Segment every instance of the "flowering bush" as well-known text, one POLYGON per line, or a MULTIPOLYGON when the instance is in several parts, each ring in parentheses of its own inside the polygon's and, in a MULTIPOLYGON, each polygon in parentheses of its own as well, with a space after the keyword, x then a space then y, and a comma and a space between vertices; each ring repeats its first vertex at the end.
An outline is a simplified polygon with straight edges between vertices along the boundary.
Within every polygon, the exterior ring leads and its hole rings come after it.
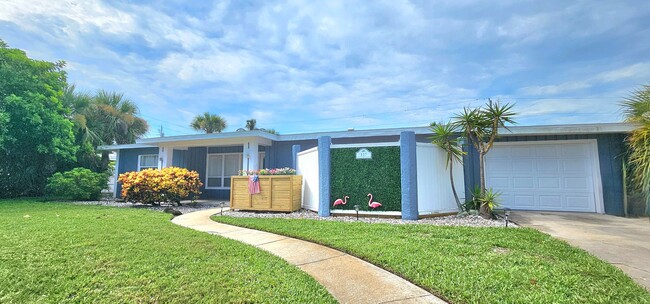
POLYGON ((119 175, 118 180, 122 185, 121 195, 125 201, 146 204, 169 203, 176 203, 180 206, 180 200, 187 198, 194 198, 201 194, 199 189, 202 185, 199 175, 196 171, 190 171, 184 168, 172 167, 160 169, 147 169, 137 172, 128 172, 119 175))
POLYGON ((296 170, 292 168, 286 167, 284 168, 265 169, 255 170, 240 170, 239 173, 240 176, 261 175, 296 175, 296 170))

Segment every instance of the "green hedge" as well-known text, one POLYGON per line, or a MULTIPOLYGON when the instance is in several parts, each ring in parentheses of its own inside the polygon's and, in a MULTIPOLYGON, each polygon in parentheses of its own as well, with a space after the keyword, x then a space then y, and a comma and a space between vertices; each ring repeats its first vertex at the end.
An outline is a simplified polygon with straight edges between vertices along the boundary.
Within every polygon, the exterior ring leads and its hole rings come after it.
POLYGON ((331 208, 334 210, 338 209, 353 210, 355 204, 359 204, 360 210, 369 210, 367 193, 372 193, 374 197, 373 201, 380 202, 383 206, 375 210, 380 211, 401 211, 401 185, 400 148, 396 147, 373 147, 367 148, 372 154, 372 160, 356 160, 356 153, 360 148, 337 148, 331 150, 331 177, 330 182, 331 204, 338 198, 342 199, 346 195, 350 197, 347 204, 331 208))

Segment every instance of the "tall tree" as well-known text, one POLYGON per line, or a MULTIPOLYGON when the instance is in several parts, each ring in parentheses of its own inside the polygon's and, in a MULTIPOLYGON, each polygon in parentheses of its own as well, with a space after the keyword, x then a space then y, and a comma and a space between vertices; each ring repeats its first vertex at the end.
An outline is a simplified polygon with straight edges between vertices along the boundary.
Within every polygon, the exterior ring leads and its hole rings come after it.
MULTIPOLYGON (((103 90, 99 90, 94 97, 90 108, 86 113, 86 119, 93 122, 93 126, 94 132, 103 144, 129 144, 134 143, 136 139, 147 133, 149 128, 146 120, 139 117, 139 110, 136 104, 122 94, 103 90)), ((109 160, 107 151, 102 151, 101 166, 104 171, 107 168, 109 160)))
POLYGON ((72 121, 74 128, 75 142, 78 147, 76 155, 77 161, 70 167, 84 167, 92 170, 98 172, 102 171, 101 164, 101 159, 98 155, 96 149, 98 145, 104 144, 99 135, 99 128, 100 124, 95 119, 88 120, 92 115, 92 111, 97 110, 95 109, 93 96, 85 92, 79 92, 74 84, 66 86, 62 97, 62 101, 65 108, 69 109, 68 118, 72 121))
POLYGON ((226 122, 224 118, 218 115, 209 113, 208 111, 204 113, 196 116, 193 120, 190 125, 193 129, 198 130, 204 131, 206 133, 219 133, 223 131, 227 127, 226 122))
POLYGON ((74 144, 73 124, 66 117, 69 113, 60 101, 66 86, 66 74, 63 70, 65 63, 61 61, 55 63, 30 59, 23 51, 10 48, 0 39, 0 197, 11 197, 29 195, 41 195, 47 179, 63 164, 73 162, 77 148, 74 144))
MULTIPOLYGON (((498 136, 498 129, 502 127, 506 127, 506 124, 515 124, 513 117, 517 114, 511 110, 514 104, 507 103, 502 105, 499 101, 495 102, 488 98, 488 102, 482 107, 472 109, 465 107, 462 112, 454 117, 454 125, 462 130, 462 131, 479 155, 480 187, 480 192, 483 197, 486 193, 485 172, 485 155, 489 152, 498 136)), ((480 212, 481 216, 488 218, 492 217, 492 211, 486 203, 480 205, 480 212)))
POLYGON ((248 120, 246 120, 246 124, 244 128, 240 128, 236 130, 239 132, 244 131, 249 131, 258 130, 269 133, 274 134, 280 134, 274 129, 257 128, 257 124, 256 119, 252 118, 248 120))
POLYGON ((625 99, 622 103, 625 119, 628 122, 634 123, 638 126, 627 138, 627 142, 629 150, 629 162, 631 166, 631 178, 635 187, 641 191, 646 199, 646 214, 650 213, 650 85, 646 85, 625 99))
POLYGON ((450 123, 431 123, 430 128, 433 133, 429 138, 432 142, 446 152, 446 166, 449 171, 449 176, 452 190, 457 206, 459 212, 463 211, 463 207, 458 196, 454 183, 453 168, 454 163, 462 164, 462 158, 465 153, 462 149, 460 142, 460 139, 456 131, 456 127, 450 123))
POLYGON ((245 128, 249 131, 256 130, 257 128, 256 123, 256 119, 253 118, 246 121, 246 125, 245 128))

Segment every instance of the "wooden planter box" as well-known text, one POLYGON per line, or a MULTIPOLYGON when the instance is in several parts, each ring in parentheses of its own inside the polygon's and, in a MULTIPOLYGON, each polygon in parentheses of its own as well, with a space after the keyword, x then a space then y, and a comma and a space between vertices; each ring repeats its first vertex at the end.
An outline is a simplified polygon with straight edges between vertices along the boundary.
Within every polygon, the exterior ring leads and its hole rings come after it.
POLYGON ((277 211, 292 212, 301 208, 302 198, 302 175, 259 175, 260 185, 260 193, 256 194, 249 194, 248 183, 248 176, 231 176, 230 209, 264 211, 277 211))

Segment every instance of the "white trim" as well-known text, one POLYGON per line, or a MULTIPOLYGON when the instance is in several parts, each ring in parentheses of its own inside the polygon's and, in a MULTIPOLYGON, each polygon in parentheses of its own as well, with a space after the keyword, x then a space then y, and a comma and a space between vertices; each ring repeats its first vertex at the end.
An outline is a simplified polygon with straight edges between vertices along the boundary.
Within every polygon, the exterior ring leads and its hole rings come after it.
POLYGON ((311 148, 307 150, 301 151, 297 153, 298 156, 316 151, 318 150, 318 149, 317 145, 316 147, 311 148))
POLYGON ((140 143, 136 143, 134 144, 126 144, 118 145, 120 144, 112 145, 106 145, 98 146, 97 149, 99 151, 107 151, 123 149, 147 148, 155 148, 159 147, 156 145, 144 144, 140 143))
POLYGON ((265 164, 266 152, 264 151, 259 151, 258 154, 258 168, 261 169, 265 169, 265 164))
POLYGON ((142 164, 142 158, 143 156, 147 156, 152 157, 150 156, 156 157, 156 166, 147 166, 143 168, 147 169, 151 169, 153 168, 158 169, 158 162, 159 164, 158 158, 158 154, 142 154, 138 155, 138 167, 137 165, 138 171, 141 171, 143 167, 142 168, 141 162, 142 164))
POLYGON ((401 144, 398 142, 379 142, 381 143, 377 143, 357 144, 336 144, 331 145, 332 150, 333 149, 342 148, 354 148, 375 147, 383 147, 398 146, 401 144))
MULTIPOLYGON (((412 131, 419 135, 433 133, 428 126, 417 127, 344 131, 318 132, 296 134, 276 135, 260 131, 232 132, 207 134, 184 135, 152 138, 138 139, 136 144, 118 145, 107 145, 98 147, 98 150, 110 150, 155 147, 172 143, 181 146, 210 146, 216 143, 241 144, 254 141, 261 145, 271 145, 273 141, 283 141, 314 140, 322 136, 329 136, 333 138, 355 138, 389 136, 399 136, 402 131, 412 131)), ((498 130, 501 137, 516 136, 555 135, 590 134, 628 133, 634 130, 637 126, 630 123, 596 123, 592 124, 574 124, 530 126, 509 126, 508 129, 502 128, 498 130)))
POLYGON ((430 143, 424 143, 416 142, 416 146, 434 147, 438 146, 437 145, 430 143))
POLYGON ((226 153, 206 153, 206 159, 205 182, 205 189, 229 190, 231 187, 224 187, 226 177, 224 176, 225 172, 225 155, 237 155, 238 157, 239 165, 238 163, 239 170, 242 170, 242 163, 243 153, 239 152, 228 152, 226 153), (222 169, 221 176, 215 177, 217 176, 210 177, 208 173, 209 169, 209 159, 211 155, 219 155, 223 156, 222 159, 222 169), (221 178, 221 187, 208 187, 208 178, 221 178))
POLYGON ((592 157, 592 177, 594 189, 596 213, 604 213, 604 199, 602 185, 602 179, 600 169, 600 163, 597 143, 597 139, 577 139, 575 140, 556 140, 534 141, 524 141, 502 142, 495 142, 494 146, 519 145, 527 145, 550 144, 589 144, 591 152, 590 153, 592 157))
MULTIPOLYGON (((401 216, 403 212, 399 211, 359 211, 359 215, 372 215, 397 216, 401 216)), ((331 210, 330 213, 335 214, 354 216, 356 216, 356 211, 354 210, 344 210, 338 209, 340 210, 331 210)))
POLYGON ((115 198, 119 197, 117 195, 118 191, 117 190, 119 174, 119 164, 120 154, 120 150, 116 150, 115 152, 116 154, 116 158, 114 172, 114 182, 113 197, 115 198))

